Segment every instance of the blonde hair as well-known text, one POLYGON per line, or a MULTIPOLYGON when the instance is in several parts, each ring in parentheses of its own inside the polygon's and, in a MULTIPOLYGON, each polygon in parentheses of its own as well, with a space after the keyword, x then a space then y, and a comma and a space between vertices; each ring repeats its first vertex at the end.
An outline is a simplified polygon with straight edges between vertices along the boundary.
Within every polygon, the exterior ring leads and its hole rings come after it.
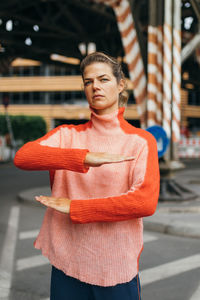
POLYGON ((120 107, 125 106, 128 100, 128 96, 127 87, 126 83, 125 76, 122 70, 121 63, 116 59, 110 56, 105 54, 102 52, 94 52, 94 53, 87 55, 82 61, 80 65, 80 70, 83 78, 84 71, 87 66, 93 63, 99 62, 101 63, 105 63, 109 65, 111 67, 113 75, 114 75, 117 81, 117 83, 119 83, 121 79, 125 82, 125 87, 123 91, 119 94, 119 101, 118 106, 120 107))

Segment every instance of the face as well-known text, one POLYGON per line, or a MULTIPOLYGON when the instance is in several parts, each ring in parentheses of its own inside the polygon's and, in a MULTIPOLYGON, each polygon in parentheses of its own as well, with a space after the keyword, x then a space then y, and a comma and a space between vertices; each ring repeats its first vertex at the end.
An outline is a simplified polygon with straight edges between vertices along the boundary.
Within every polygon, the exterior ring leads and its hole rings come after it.
POLYGON ((84 90, 89 104, 92 109, 98 114, 105 114, 110 113, 118 109, 119 93, 123 91, 124 87, 124 82, 122 79, 118 84, 115 77, 112 72, 110 65, 103 63, 97 62, 99 63, 93 63, 85 67, 84 74, 83 73, 84 90))

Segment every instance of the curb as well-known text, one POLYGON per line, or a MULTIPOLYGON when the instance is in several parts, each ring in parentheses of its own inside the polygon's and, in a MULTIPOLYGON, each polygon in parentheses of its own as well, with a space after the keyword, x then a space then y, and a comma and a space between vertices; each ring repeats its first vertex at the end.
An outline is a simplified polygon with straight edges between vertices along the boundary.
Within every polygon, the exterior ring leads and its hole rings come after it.
POLYGON ((158 209, 158 212, 161 213, 183 213, 181 214, 190 213, 200 213, 200 206, 193 206, 189 207, 163 207, 158 209))
MULTIPOLYGON (((195 224, 193 219, 193 215, 198 217, 200 221, 200 201, 195 201, 192 206, 186 206, 182 207, 176 206, 167 206, 159 207, 154 215, 147 218, 143 218, 144 230, 148 231, 155 232, 177 236, 183 237, 194 238, 200 238, 200 222, 195 224), (184 220, 184 216, 186 216, 187 216, 191 213, 192 223, 189 223, 184 220), (183 216, 182 220, 177 220, 176 214, 183 216)), ((43 187, 38 187, 22 191, 18 194, 17 198, 22 202, 26 204, 38 207, 45 209, 39 202, 34 200, 35 195, 51 195, 51 191, 49 186, 41 186, 43 187)))
POLYGON ((166 223, 165 224, 163 223, 152 221, 144 221, 144 228, 146 231, 150 231, 155 232, 166 234, 183 237, 192 238, 200 238, 200 228, 198 227, 193 226, 189 225, 188 226, 184 226, 183 223, 175 225, 173 225, 166 223))
POLYGON ((44 187, 39 187, 26 190, 23 191, 18 194, 17 197, 20 202, 26 203, 26 204, 35 206, 39 207, 43 207, 38 201, 34 200, 34 197, 40 195, 51 195, 51 191, 49 187, 47 186, 42 186, 44 187))

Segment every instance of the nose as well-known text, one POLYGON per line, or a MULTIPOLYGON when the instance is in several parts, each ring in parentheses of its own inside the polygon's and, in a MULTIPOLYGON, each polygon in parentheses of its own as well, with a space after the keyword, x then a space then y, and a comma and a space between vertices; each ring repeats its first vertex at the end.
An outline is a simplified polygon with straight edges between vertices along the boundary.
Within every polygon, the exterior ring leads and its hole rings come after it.
POLYGON ((93 89, 96 90, 100 88, 98 80, 94 80, 93 83, 93 89))

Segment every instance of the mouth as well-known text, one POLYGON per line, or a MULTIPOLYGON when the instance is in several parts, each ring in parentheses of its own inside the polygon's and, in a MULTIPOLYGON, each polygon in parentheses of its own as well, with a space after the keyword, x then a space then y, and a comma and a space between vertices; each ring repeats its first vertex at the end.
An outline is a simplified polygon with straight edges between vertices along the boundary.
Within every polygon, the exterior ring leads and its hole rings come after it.
POLYGON ((93 98, 94 99, 102 98, 104 96, 97 94, 99 95, 94 95, 93 98))

